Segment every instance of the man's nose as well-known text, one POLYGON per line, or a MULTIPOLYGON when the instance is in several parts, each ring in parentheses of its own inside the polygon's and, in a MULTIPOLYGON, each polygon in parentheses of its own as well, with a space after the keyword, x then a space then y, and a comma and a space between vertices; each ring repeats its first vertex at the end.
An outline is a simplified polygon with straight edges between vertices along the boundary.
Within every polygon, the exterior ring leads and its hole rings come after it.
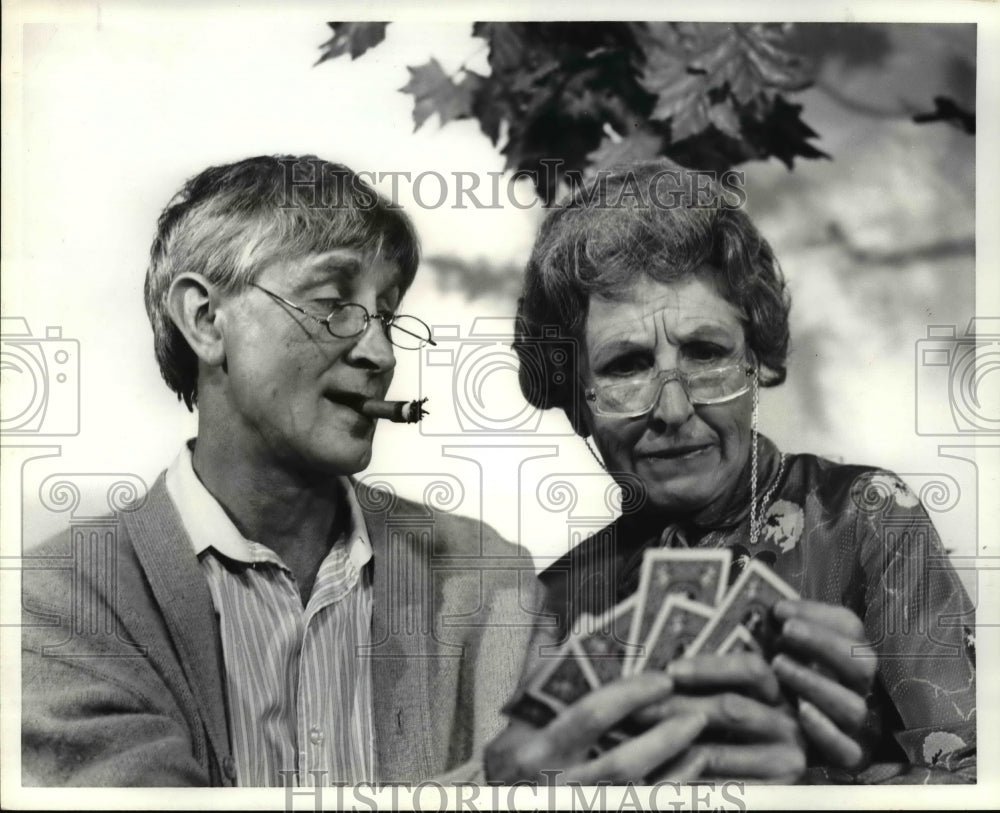
POLYGON ((695 411, 680 379, 674 378, 664 381, 661 385, 658 396, 651 413, 653 418, 663 422, 669 427, 678 427, 688 420, 695 411))
POLYGON ((388 339, 387 331, 382 322, 376 318, 372 318, 358 338, 348 355, 351 360, 381 371, 393 370, 396 362, 394 351, 394 347, 388 339))

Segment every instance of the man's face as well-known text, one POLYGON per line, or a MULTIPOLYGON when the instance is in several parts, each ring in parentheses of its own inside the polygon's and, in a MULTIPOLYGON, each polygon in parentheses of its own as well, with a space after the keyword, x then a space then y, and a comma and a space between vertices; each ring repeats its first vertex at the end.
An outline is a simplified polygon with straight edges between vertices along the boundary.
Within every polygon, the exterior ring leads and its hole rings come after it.
MULTIPOLYGON (((222 300, 217 310, 225 342, 224 410, 229 410, 218 430, 226 432, 233 455, 254 465, 310 474, 355 473, 365 468, 370 461, 375 422, 339 400, 346 393, 383 399, 391 382, 395 363, 394 353, 379 321, 373 319, 361 335, 345 339, 332 337, 325 327, 252 285, 222 300)), ((398 266, 354 249, 341 249, 275 262, 263 269, 255 283, 322 318, 331 312, 337 300, 362 304, 371 314, 395 311, 400 299, 398 266)))

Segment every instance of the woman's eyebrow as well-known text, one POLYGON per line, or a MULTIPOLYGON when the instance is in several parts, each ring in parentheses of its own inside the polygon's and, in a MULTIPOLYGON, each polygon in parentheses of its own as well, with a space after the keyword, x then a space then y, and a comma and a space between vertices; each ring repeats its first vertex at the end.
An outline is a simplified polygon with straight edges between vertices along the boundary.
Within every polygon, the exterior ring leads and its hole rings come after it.
POLYGON ((706 340, 723 341, 730 344, 735 338, 732 331, 722 326, 700 324, 689 329, 683 328, 678 329, 673 333, 677 339, 685 341, 696 340, 706 340))
POLYGON ((628 336, 616 336, 605 341, 597 340, 591 352, 592 359, 598 362, 630 352, 638 350, 648 349, 648 344, 628 336))

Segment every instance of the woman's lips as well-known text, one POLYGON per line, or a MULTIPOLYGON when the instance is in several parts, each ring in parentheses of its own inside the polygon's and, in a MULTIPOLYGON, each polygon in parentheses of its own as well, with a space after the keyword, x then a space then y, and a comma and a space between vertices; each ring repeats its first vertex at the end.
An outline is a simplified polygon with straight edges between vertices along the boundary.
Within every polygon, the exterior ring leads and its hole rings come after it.
POLYGON ((641 459, 654 461, 659 460, 683 460, 695 458, 709 451, 714 448, 714 444, 703 444, 693 445, 693 444, 646 452, 636 455, 641 459))

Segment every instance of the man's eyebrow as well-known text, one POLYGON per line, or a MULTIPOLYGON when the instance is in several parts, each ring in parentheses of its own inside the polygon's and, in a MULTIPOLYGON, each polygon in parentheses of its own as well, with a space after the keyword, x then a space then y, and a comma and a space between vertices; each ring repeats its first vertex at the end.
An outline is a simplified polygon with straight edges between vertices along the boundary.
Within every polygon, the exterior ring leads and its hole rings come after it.
POLYGON ((357 258, 332 255, 318 259, 309 265, 303 280, 303 284, 312 285, 332 281, 351 280, 359 276, 363 269, 362 263, 357 258))

